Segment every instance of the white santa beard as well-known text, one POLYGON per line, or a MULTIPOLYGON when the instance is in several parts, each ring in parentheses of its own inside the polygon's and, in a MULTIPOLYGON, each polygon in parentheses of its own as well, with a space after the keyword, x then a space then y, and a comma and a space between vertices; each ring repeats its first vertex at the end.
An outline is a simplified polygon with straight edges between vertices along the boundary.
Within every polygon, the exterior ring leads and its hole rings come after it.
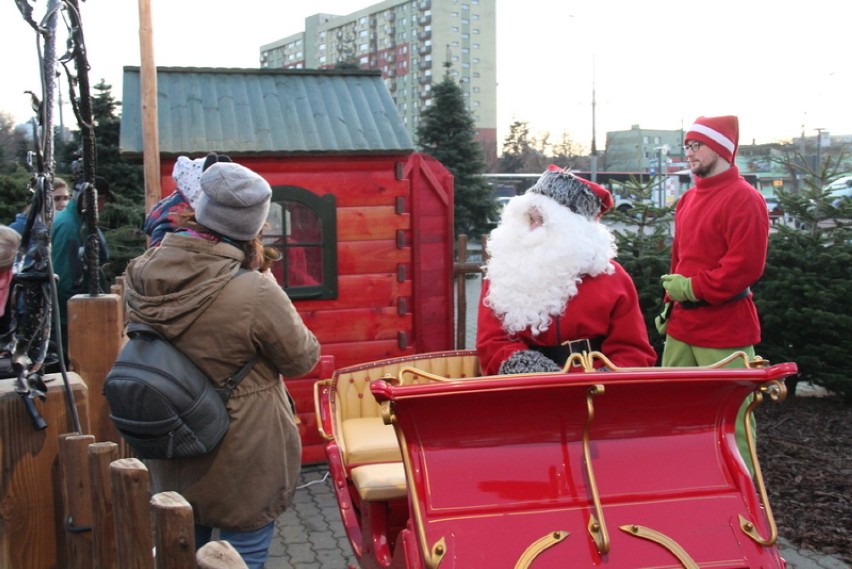
POLYGON ((613 236, 602 224, 579 215, 549 198, 536 194, 526 194, 511 200, 505 209, 499 226, 491 233, 488 244, 490 258, 486 267, 486 277, 489 281, 489 292, 485 302, 499 317, 505 330, 511 334, 530 328, 532 334, 537 335, 549 327, 554 317, 563 313, 567 302, 577 294, 578 286, 586 275, 594 276, 615 271, 610 260, 617 254, 613 236), (525 214, 533 205, 543 214, 545 224, 531 231, 525 214))

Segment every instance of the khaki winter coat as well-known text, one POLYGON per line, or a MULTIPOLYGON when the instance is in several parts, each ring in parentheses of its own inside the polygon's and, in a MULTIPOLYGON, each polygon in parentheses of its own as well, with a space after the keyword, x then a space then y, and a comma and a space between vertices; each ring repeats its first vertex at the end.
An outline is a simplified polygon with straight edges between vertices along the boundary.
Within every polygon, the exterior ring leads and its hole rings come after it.
POLYGON ((147 461, 154 491, 178 491, 193 506, 196 524, 239 530, 254 530, 275 520, 290 504, 301 468, 301 442, 281 376, 296 377, 309 372, 319 359, 320 347, 313 333, 306 328, 292 303, 277 283, 255 270, 236 274, 244 257, 242 250, 225 243, 216 243, 188 235, 167 234, 160 247, 152 248, 129 263, 126 273, 127 318, 131 322, 143 322, 159 329, 219 385, 257 352, 263 356, 227 401, 232 423, 222 442, 212 453, 197 458, 147 461))

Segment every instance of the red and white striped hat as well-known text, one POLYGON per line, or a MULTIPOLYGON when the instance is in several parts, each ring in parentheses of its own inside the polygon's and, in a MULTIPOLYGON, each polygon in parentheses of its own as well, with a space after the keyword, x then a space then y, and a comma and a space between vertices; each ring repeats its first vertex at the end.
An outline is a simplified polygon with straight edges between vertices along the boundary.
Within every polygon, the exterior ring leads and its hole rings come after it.
POLYGON ((732 115, 716 117, 699 117, 687 131, 684 139, 685 143, 691 140, 702 142, 711 148, 724 159, 732 165, 737 152, 739 135, 738 118, 732 115))

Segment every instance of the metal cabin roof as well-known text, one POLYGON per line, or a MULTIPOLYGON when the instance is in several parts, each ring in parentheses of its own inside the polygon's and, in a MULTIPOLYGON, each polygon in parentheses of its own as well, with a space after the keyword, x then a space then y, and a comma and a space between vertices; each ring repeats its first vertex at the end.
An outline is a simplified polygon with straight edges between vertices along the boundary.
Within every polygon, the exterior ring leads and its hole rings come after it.
MULTIPOLYGON (((258 69, 157 67, 159 149, 162 156, 190 155, 213 151, 235 155, 330 154, 380 154, 411 153, 414 146, 379 71, 343 70, 278 70, 258 69)), ((141 155, 143 150, 139 67, 124 67, 120 151, 125 156, 141 155)))

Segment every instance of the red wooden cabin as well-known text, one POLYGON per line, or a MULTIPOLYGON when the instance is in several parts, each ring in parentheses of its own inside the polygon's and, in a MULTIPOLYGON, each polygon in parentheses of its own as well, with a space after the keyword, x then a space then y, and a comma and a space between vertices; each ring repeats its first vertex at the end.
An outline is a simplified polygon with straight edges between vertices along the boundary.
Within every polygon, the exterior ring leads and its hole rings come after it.
MULTIPOLYGON (((313 402, 313 382, 331 375, 332 369, 367 361, 452 348, 453 178, 438 161, 416 152, 379 72, 294 70, 157 68, 158 118, 162 196, 174 191, 172 168, 178 156, 203 157, 210 151, 226 154, 265 177, 274 190, 266 240, 283 254, 272 270, 322 344, 323 362, 307 377, 286 381, 300 416, 306 463, 326 460, 317 431, 313 402)), ((123 156, 141 161, 142 145, 139 68, 128 66, 125 70, 120 145, 123 156)))

